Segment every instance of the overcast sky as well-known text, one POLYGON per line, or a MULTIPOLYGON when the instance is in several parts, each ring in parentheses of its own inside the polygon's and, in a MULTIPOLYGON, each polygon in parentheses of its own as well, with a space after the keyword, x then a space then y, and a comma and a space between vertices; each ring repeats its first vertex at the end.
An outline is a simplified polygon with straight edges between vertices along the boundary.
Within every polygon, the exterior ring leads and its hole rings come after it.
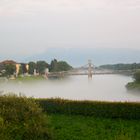
MULTIPOLYGON (((86 48, 92 48, 95 50, 96 48, 106 50, 104 49, 114 48, 114 50, 120 48, 120 52, 123 47, 126 51, 129 47, 129 51, 134 50, 140 53, 140 0, 0 0, 0 60, 13 58, 23 60, 32 56, 35 56, 45 52, 47 56, 50 49, 60 48, 60 50, 68 48, 68 49, 72 49, 76 48, 82 51, 86 48)), ((69 55, 73 55, 70 52, 69 55)), ((53 58, 55 56, 49 56, 53 58)), ((138 58, 140 62, 140 58, 136 57, 138 58)))

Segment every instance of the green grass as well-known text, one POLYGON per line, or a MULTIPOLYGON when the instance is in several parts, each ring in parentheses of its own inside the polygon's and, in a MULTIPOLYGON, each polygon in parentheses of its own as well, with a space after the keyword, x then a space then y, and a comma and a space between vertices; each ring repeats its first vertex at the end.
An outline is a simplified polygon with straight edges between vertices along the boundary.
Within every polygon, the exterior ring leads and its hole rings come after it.
POLYGON ((46 79, 42 76, 23 76, 25 77, 20 76, 16 78, 15 81, 28 82, 38 81, 40 80, 44 80, 46 79))
POLYGON ((140 140, 140 108, 139 103, 130 103, 132 104, 124 103, 126 104, 117 103, 113 105, 113 103, 84 101, 73 101, 57 99, 41 100, 40 101, 45 101, 43 104, 45 108, 41 109, 39 104, 35 101, 39 101, 39 100, 32 99, 34 98, 19 97, 15 95, 10 95, 11 94, 0 96, 0 140, 61 140, 140 140), (49 108, 52 110, 44 110, 49 108), (86 113, 91 111, 91 114, 86 113), (119 109, 122 112, 118 112, 119 109), (111 115, 105 115, 109 113, 111 115))
POLYGON ((36 99, 36 100, 40 105, 42 107, 43 111, 48 113, 51 114, 58 114, 73 115, 77 115, 90 116, 100 118, 108 118, 113 119, 111 118, 129 119, 136 119, 140 120, 140 103, 138 102, 110 102, 92 101, 82 101, 70 100, 66 100, 58 98, 54 99, 36 99))
POLYGON ((54 140, 140 140, 140 121, 138 120, 132 120, 112 119, 98 118, 90 117, 78 116, 70 115, 72 116, 64 115, 58 115, 54 114, 56 115, 50 115, 49 118, 51 122, 53 132, 54 136, 54 140))

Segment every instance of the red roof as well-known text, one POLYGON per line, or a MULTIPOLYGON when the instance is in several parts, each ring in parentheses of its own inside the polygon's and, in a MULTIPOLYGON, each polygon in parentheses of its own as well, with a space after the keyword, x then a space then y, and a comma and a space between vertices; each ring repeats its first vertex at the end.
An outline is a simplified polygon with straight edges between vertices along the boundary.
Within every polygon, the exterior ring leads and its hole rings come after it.
POLYGON ((6 61, 2 61, 1 64, 16 64, 18 63, 12 60, 4 60, 6 61))

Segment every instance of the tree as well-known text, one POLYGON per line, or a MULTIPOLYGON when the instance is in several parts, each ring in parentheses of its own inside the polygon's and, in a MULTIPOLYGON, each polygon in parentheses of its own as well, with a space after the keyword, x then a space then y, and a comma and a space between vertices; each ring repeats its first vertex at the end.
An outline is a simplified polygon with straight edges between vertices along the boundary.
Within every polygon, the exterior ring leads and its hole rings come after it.
POLYGON ((18 75, 22 75, 23 73, 23 71, 22 66, 20 66, 18 75))
POLYGON ((58 61, 55 59, 51 61, 50 67, 50 71, 53 72, 67 71, 73 68, 66 62, 64 61, 58 61))
POLYGON ((24 97, 19 97, 15 95, 9 95, 11 94, 8 95, 0 96, 0 139, 3 140, 52 140, 52 137, 50 131, 48 127, 48 124, 46 120, 46 114, 44 117, 44 115, 41 108, 40 108, 38 103, 33 99, 24 97))
POLYGON ((50 72, 54 72, 57 71, 58 67, 58 64, 56 63, 58 63, 56 59, 52 60, 49 68, 50 70, 50 72))
POLYGON ((64 61, 59 61, 58 64, 58 71, 67 71, 73 68, 66 62, 64 61))
POLYGON ((134 76, 133 76, 136 82, 140 82, 140 71, 136 71, 138 72, 135 72, 134 76))
POLYGON ((29 67, 29 74, 33 74, 32 75, 34 74, 34 69, 36 69, 36 63, 34 62, 30 62, 28 63, 29 67))
POLYGON ((47 63, 44 61, 37 61, 36 65, 37 71, 38 72, 41 74, 43 74, 44 73, 46 68, 49 66, 48 63, 47 63))
POLYGON ((12 64, 6 64, 5 67, 5 75, 8 76, 13 75, 14 74, 16 70, 16 66, 12 64))
POLYGON ((140 63, 134 63, 130 64, 116 64, 108 65, 110 64, 106 65, 102 65, 99 67, 105 69, 118 70, 130 70, 135 71, 136 69, 140 69, 140 63))

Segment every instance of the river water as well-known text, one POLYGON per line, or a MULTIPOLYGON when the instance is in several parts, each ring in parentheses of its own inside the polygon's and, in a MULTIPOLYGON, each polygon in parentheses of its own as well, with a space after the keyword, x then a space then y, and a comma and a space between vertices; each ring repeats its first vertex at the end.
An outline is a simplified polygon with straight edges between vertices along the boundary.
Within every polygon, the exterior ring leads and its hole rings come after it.
POLYGON ((57 97, 65 99, 82 100, 88 100, 109 101, 120 101, 125 102, 123 101, 134 102, 140 102, 140 93, 135 93, 128 91, 125 87, 125 85, 133 80, 132 78, 128 76, 118 75, 93 75, 93 78, 90 80, 88 80, 87 76, 71 76, 64 79, 58 80, 51 80, 41 81, 30 83, 24 83, 20 82, 16 83, 15 82, 11 83, 7 82, 0 84, 0 91, 9 92, 13 92, 17 94, 22 94, 28 96, 26 97, 43 98, 55 98, 57 97))

